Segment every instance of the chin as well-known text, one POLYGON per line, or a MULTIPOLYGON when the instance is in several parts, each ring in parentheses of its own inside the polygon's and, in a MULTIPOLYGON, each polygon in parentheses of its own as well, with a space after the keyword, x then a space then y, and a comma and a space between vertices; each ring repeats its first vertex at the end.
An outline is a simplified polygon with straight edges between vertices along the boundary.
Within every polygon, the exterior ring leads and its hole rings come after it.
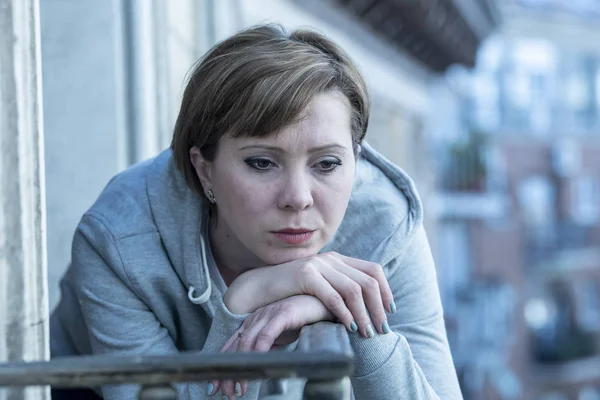
POLYGON ((292 261, 317 255, 319 251, 319 249, 313 246, 307 248, 288 248, 270 249, 265 252, 265 256, 263 259, 266 265, 277 265, 292 261))

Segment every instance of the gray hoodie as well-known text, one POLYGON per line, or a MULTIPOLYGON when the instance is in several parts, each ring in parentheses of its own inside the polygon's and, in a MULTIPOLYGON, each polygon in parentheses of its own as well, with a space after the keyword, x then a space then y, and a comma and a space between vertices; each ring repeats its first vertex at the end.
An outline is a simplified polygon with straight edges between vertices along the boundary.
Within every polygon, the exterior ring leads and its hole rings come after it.
MULTIPOLYGON (((61 300, 51 318, 51 357, 90 354, 167 354, 182 351, 216 352, 239 327, 247 315, 233 315, 221 301, 226 287, 217 270, 207 240, 207 211, 200 199, 188 186, 174 164, 171 150, 166 150, 156 157, 131 167, 113 178, 90 209, 84 215, 75 232, 72 248, 72 263, 61 283, 61 300)), ((387 316, 392 333, 367 339, 357 333, 349 335, 356 358, 355 374, 351 379, 355 398, 360 400, 381 399, 461 399, 460 392, 447 341, 434 264, 423 226, 422 207, 413 184, 407 175, 364 143, 349 205, 341 226, 323 251, 332 251, 381 264, 394 294, 397 312, 387 316)), ((137 387, 130 385, 102 387, 104 399, 136 399, 137 387)), ((207 382, 177 385, 182 399, 206 399, 207 382)), ((301 399, 301 385, 289 385, 285 399, 301 399)), ((247 399, 257 399, 261 382, 250 382, 247 399)))

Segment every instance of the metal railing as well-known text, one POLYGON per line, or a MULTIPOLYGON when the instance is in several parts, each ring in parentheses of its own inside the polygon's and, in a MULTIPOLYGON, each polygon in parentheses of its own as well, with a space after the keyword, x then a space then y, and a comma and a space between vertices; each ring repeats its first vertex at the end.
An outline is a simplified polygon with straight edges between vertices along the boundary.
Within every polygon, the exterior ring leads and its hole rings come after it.
POLYGON ((592 234, 592 228, 565 221, 557 221, 546 226, 536 227, 527 227, 525 230, 525 248, 527 260, 529 264, 534 265, 556 259, 562 253, 566 251, 573 251, 598 246, 592 234))
MULTIPOLYGON (((296 351, 292 352, 276 351, 265 353, 186 353, 158 356, 89 356, 58 358, 47 362, 15 363, 0 364, 0 387, 50 386, 63 387, 95 387, 108 384, 141 384, 138 400, 177 400, 177 393, 171 384, 178 382, 204 382, 216 379, 242 379, 255 380, 266 379, 307 378, 304 390, 304 400, 350 400, 349 376, 353 374, 354 358, 345 327, 340 324, 322 322, 302 328, 296 351)), ((271 384, 272 389, 282 385, 271 384)))

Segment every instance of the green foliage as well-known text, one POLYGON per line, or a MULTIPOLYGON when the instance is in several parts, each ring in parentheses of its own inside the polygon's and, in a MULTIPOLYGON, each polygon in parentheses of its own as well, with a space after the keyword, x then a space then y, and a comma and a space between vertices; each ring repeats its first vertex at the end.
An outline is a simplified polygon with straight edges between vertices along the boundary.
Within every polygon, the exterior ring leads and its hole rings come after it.
POLYGON ((450 179, 450 184, 454 189, 470 191, 479 191, 483 190, 487 171, 484 156, 484 151, 487 144, 487 138, 485 134, 477 131, 469 131, 469 133, 467 141, 457 143, 450 147, 450 166, 447 179, 450 179))

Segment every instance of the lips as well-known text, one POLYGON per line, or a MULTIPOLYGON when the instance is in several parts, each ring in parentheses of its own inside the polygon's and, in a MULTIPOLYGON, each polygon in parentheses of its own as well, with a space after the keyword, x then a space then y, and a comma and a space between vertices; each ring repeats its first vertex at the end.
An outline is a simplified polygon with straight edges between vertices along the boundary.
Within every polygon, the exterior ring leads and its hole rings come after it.
POLYGON ((295 229, 291 228, 287 228, 277 231, 273 232, 275 233, 292 234, 301 234, 311 232, 313 232, 313 230, 301 228, 295 229))
POLYGON ((297 229, 287 228, 281 230, 272 232, 273 235, 284 243, 292 245, 297 245, 302 244, 308 241, 313 235, 315 231, 307 229, 301 228, 297 229))

